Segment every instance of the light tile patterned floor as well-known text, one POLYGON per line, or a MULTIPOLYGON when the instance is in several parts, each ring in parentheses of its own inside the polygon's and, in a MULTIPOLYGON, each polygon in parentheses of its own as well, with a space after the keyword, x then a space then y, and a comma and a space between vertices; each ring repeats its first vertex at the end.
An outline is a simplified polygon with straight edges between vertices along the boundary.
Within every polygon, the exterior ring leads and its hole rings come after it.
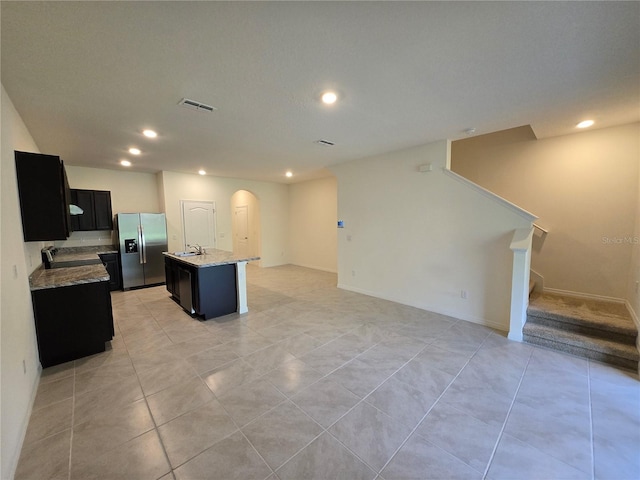
POLYGON ((337 289, 335 275, 293 266, 264 269, 248 266, 249 314, 202 322, 189 317, 169 297, 164 287, 112 293, 117 334, 108 352, 44 370, 15 478, 21 479, 243 479, 296 480, 315 479, 610 479, 640 479, 640 383, 633 373, 508 340, 502 334, 477 325, 417 309, 337 289))

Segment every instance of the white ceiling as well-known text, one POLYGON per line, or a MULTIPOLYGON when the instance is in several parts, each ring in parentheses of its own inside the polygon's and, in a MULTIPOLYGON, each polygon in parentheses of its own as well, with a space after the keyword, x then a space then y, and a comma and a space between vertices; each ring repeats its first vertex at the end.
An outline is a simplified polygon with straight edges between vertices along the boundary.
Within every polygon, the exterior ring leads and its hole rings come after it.
POLYGON ((299 181, 326 174, 325 166, 446 138, 461 139, 466 128, 476 127, 476 135, 529 124, 539 138, 573 132, 576 122, 593 117, 598 128, 640 121, 640 2, 406 2, 1 2, 1 81, 42 152, 60 155, 67 164, 118 169, 120 158, 130 158, 136 171, 172 170, 193 173, 201 168, 214 175, 283 182, 299 181), (183 96, 218 108, 211 114, 192 111, 177 105, 183 96), (342 98, 332 107, 323 106, 317 98, 324 89, 335 89, 342 98), (143 128, 154 128, 160 136, 152 141, 140 135, 143 128), (136 158, 126 152, 133 145, 144 152, 136 158), (329 148, 313 143, 322 138, 336 143, 329 148), (288 168, 295 173, 290 181, 282 176, 288 168))

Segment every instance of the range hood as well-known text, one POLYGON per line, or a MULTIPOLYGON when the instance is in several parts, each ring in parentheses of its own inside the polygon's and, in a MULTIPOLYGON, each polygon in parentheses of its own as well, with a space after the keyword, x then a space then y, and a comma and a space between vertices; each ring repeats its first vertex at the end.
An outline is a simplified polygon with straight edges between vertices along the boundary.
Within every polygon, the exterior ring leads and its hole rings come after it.
POLYGON ((83 209, 82 209, 76 205, 72 204, 69 204, 69 207, 70 215, 80 215, 84 213, 83 209))

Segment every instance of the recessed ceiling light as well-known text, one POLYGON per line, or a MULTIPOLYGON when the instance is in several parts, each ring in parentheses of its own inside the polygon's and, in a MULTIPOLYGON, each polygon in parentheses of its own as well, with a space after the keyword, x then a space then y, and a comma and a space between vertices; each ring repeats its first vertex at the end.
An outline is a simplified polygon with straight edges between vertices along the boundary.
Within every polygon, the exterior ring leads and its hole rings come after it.
POLYGON ((122 166, 126 166, 127 167, 131 166, 131 162, 127 160, 124 160, 124 159, 120 161, 120 163, 122 166))
POLYGON ((476 132, 476 128, 472 127, 464 130, 464 133, 469 136, 474 134, 476 132))
POLYGON ((338 98, 336 93, 332 91, 327 91, 322 94, 321 97, 322 102, 329 105, 333 104, 337 101, 337 97, 338 98))
POLYGON ((290 171, 287 171, 285 174, 285 175, 287 178, 291 178, 293 175, 294 174, 290 171))
POLYGON ((149 129, 145 129, 142 133, 143 133, 143 135, 149 138, 155 138, 157 137, 157 133, 154 131, 149 129))
POLYGON ((198 172, 199 175, 206 175, 206 171, 202 169, 201 168, 198 172))
POLYGON ((591 120, 584 120, 576 125, 577 128, 587 128, 593 125, 595 121, 591 120))
POLYGON ((133 147, 128 150, 129 152, 130 153, 134 155, 139 155, 141 152, 141 150, 133 147))

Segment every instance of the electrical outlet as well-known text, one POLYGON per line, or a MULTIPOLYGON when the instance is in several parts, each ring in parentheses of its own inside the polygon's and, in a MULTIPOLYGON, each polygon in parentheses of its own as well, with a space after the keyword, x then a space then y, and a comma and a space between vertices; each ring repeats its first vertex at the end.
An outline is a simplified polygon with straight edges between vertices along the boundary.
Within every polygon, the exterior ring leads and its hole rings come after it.
POLYGON ((356 272, 357 271, 353 270, 352 270, 351 274, 352 272, 352 277, 355 277, 356 276, 356 272))
POLYGON ((27 371, 26 366, 26 362, 24 358, 22 362, 23 364, 23 372, 25 375, 27 371))
POLYGON ((465 290, 461 290, 460 295, 461 298, 463 299, 467 299, 467 291, 465 290))
POLYGON ((18 277, 18 269, 17 265, 13 265, 13 275, 14 279, 17 279, 18 277))

